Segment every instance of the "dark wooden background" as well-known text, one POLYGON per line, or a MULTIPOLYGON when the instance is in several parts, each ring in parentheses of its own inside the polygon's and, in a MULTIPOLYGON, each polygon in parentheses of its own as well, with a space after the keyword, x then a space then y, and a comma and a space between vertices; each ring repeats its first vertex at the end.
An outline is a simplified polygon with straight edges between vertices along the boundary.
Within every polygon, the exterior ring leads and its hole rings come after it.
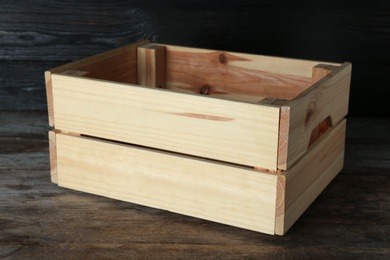
POLYGON ((46 100, 43 74, 46 69, 143 39, 162 43, 268 55, 328 61, 339 62, 350 61, 353 65, 349 116, 389 116, 390 110, 387 105, 388 98, 385 91, 390 87, 387 76, 390 70, 390 1, 323 1, 235 0, 231 1, 199 0, 180 1, 176 0, 121 1, 79 0, 0 0, 0 110, 46 110, 46 100))

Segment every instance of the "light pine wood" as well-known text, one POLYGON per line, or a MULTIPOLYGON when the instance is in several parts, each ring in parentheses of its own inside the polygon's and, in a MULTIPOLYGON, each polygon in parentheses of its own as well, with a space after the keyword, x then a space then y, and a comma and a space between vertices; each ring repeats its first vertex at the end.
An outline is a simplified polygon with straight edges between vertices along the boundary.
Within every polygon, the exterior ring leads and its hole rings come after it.
POLYGON ((148 45, 139 46, 137 49, 137 55, 138 77, 138 85, 141 85, 151 87, 166 88, 165 53, 165 48, 166 47, 152 44, 146 44, 148 45))
POLYGON ((295 97, 310 86, 312 82, 312 67, 319 63, 318 62, 265 56, 221 51, 200 49, 166 45, 166 52, 167 88, 192 93, 202 93, 203 89, 207 88, 208 95, 221 98, 256 103, 265 98, 291 99, 295 97))
POLYGON ((106 80, 136 84, 137 82, 137 46, 144 45, 150 41, 141 41, 136 43, 128 45, 105 52, 77 61, 66 64, 49 70, 45 72, 45 78, 48 108, 49 125, 54 126, 54 118, 52 91, 51 75, 54 73, 60 73, 78 75, 86 77, 101 79, 106 80))
POLYGON ((290 130, 289 125, 290 127, 290 108, 286 106, 282 106, 280 110, 279 132, 278 147, 278 169, 286 170, 287 166, 287 159, 289 140, 290 130))
POLYGON ((245 168, 181 156, 88 138, 56 134, 57 147, 58 185, 65 187, 121 200, 158 208, 239 227, 274 235, 275 219, 276 187, 277 175, 262 173, 245 168))
POLYGON ((53 74, 52 76, 56 129, 72 132, 172 151, 250 166, 276 170, 277 160, 279 119, 279 107, 268 105, 259 105, 215 99, 197 95, 192 95, 163 90, 97 80, 82 77, 53 74))
POLYGON ((352 65, 346 62, 303 92, 299 96, 292 100, 278 100, 272 104, 281 106, 281 111, 287 112, 284 116, 287 119, 283 121, 288 129, 288 142, 286 150, 279 149, 278 157, 281 158, 278 164, 278 169, 287 169, 305 153, 309 146, 312 134, 320 125, 325 119, 328 125, 334 125, 341 121, 348 113, 349 94, 352 65), (283 108, 284 106, 289 108, 283 108))
POLYGON ((53 98, 52 89, 51 72, 49 71, 45 71, 44 76, 45 80, 46 94, 47 105, 48 113, 48 122, 50 126, 54 127, 55 123, 54 122, 54 113, 53 98))
POLYGON ((276 217, 275 233, 279 235, 285 234, 288 230, 311 204, 317 197, 340 171, 343 167, 344 159, 344 149, 346 125, 345 119, 316 141, 307 152, 304 157, 300 160, 288 170, 281 173, 278 178, 278 183, 276 217))
POLYGON ((317 82, 317 81, 321 79, 325 76, 329 74, 334 70, 337 69, 337 66, 334 66, 326 64, 317 64, 319 65, 314 66, 312 70, 312 80, 313 84, 317 82))
POLYGON ((49 148, 50 168, 51 181, 58 184, 58 180, 57 161, 57 154, 56 139, 56 135, 55 131, 50 131, 48 132, 49 148))
POLYGON ((186 49, 167 47, 166 52, 167 88, 182 91, 193 93, 201 93, 203 88, 209 88, 208 95, 234 100, 241 100, 249 102, 257 102, 265 97, 269 97, 289 99, 293 98, 309 86, 311 82, 311 78, 305 78, 301 76, 274 73, 264 70, 255 69, 255 64, 252 69, 244 64, 251 63, 257 64, 254 56, 248 55, 243 55, 217 51, 199 52, 195 49, 190 51, 186 49))

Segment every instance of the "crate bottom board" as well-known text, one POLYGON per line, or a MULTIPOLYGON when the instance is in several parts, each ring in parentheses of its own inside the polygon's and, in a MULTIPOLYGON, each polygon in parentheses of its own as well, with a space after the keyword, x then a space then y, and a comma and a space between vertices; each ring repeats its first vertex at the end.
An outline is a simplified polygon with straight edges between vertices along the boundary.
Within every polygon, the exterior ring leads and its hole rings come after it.
POLYGON ((50 132, 51 144, 51 164, 53 180, 63 187, 178 213, 268 234, 283 235, 337 174, 343 166, 344 150, 345 120, 321 138, 309 149, 305 156, 288 170, 280 174, 261 172, 243 167, 190 157, 87 137, 50 132))

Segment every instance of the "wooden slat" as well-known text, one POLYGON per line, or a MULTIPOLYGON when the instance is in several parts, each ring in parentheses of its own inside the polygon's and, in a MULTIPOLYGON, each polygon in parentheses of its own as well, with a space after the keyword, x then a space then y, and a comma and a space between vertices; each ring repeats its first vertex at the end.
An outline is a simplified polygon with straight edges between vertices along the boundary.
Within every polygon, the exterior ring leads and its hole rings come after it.
POLYGON ((50 126, 54 127, 54 111, 53 98, 52 87, 51 72, 49 71, 45 71, 44 75, 45 79, 45 84, 47 101, 48 117, 48 122, 50 126))
POLYGON ((311 148, 302 159, 292 166, 290 170, 284 171, 278 178, 278 190, 275 233, 279 235, 285 234, 288 230, 332 180, 342 169, 344 160, 344 149, 346 125, 346 120, 343 121, 315 142, 311 148))
POLYGON ((227 165, 145 149, 82 137, 75 137, 57 133, 57 150, 58 182, 60 186, 144 205, 163 209, 213 221, 270 234, 274 234, 275 216, 276 186, 277 175, 261 173, 245 168, 234 167, 227 165))
POLYGON ((165 48, 166 47, 152 44, 146 44, 148 45, 139 46, 137 49, 137 56, 138 78, 138 85, 141 85, 151 87, 166 88, 165 53, 165 48))
POLYGON ((278 168, 281 169, 286 170, 287 164, 287 158, 289 141, 290 129, 290 108, 286 106, 282 106, 280 110, 279 132, 278 149, 278 168))
POLYGON ((276 170, 278 142, 279 114, 279 107, 269 105, 265 106, 223 100, 162 90, 97 80, 93 80, 89 78, 52 74, 54 101, 55 123, 57 129, 167 150, 246 165, 276 170))
POLYGON ((148 41, 142 41, 136 43, 102 53, 77 61, 66 64, 49 70, 45 72, 45 77, 48 109, 49 123, 52 127, 55 124, 53 114, 52 86, 51 75, 54 73, 62 73, 70 75, 76 75, 100 79, 136 84, 137 82, 137 47, 148 43, 148 41))
POLYGON ((278 163, 278 169, 287 169, 303 155, 308 148, 313 130, 317 128, 323 121, 329 117, 330 125, 336 125, 348 114, 349 94, 352 65, 349 63, 345 63, 338 68, 334 70, 328 75, 317 82, 308 89, 303 92, 296 98, 289 101, 279 100, 273 104, 282 105, 282 110, 290 113, 285 115, 287 119, 289 129, 289 133, 287 150, 279 150, 279 158, 286 158, 278 163), (283 109, 283 105, 289 108, 290 109, 283 109))
POLYGON ((202 88, 206 87, 209 89, 208 94, 226 99, 243 101, 256 103, 266 97, 273 98, 292 99, 311 85, 312 81, 311 79, 312 67, 319 63, 316 61, 308 61, 238 53, 210 50, 165 45, 166 49, 167 88, 192 93, 200 93, 202 88))
MULTIPOLYGON (((177 53, 176 55, 182 54, 187 55, 193 55, 200 54, 203 59, 205 55, 211 58, 210 53, 219 54, 227 54, 225 63, 234 62, 234 65, 238 67, 250 70, 252 69, 260 71, 266 71, 271 73, 291 75, 295 75, 304 79, 312 77, 312 68, 319 64, 324 64, 323 61, 299 59, 255 54, 248 53, 230 52, 220 50, 210 49, 195 48, 180 46, 161 44, 167 48, 167 54, 172 52, 172 54, 177 53)), ((340 63, 330 62, 324 62, 327 64, 337 66, 341 65, 340 63)), ((220 63, 220 57, 218 54, 217 58, 220 63)))
POLYGON ((49 143, 49 147, 50 167, 50 171, 51 181, 54 183, 58 183, 58 179, 57 162, 57 156, 56 137, 56 132, 54 131, 49 131, 48 134, 49 143))
POLYGON ((84 76, 95 78, 137 84, 137 70, 137 47, 147 43, 150 41, 141 41, 92 56, 85 58, 81 60, 69 63, 63 65, 49 70, 52 73, 60 73, 69 70, 87 72, 84 76))

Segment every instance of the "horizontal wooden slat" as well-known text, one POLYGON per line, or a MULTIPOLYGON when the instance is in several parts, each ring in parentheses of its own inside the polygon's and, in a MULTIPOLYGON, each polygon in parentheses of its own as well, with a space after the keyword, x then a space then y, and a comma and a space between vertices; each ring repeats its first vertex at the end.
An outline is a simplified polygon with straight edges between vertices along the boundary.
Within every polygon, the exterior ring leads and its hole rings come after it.
POLYGON ((56 134, 58 184, 61 186, 108 197, 159 208, 187 215, 206 219, 270 234, 274 234, 276 190, 276 175, 256 172, 252 170, 195 159, 144 149, 87 138, 56 134))
POLYGON ((279 107, 243 103, 211 98, 202 96, 177 93, 170 91, 149 88, 73 76, 52 74, 55 125, 57 129, 146 146, 246 165, 276 170, 279 120, 279 107))
POLYGON ((312 81, 311 77, 312 67, 320 62, 249 54, 192 48, 165 45, 166 49, 167 88, 194 93, 200 93, 202 89, 206 87, 209 89, 208 94, 226 99, 239 100, 251 102, 257 102, 265 97, 269 97, 285 99, 292 99, 311 85, 312 81))

